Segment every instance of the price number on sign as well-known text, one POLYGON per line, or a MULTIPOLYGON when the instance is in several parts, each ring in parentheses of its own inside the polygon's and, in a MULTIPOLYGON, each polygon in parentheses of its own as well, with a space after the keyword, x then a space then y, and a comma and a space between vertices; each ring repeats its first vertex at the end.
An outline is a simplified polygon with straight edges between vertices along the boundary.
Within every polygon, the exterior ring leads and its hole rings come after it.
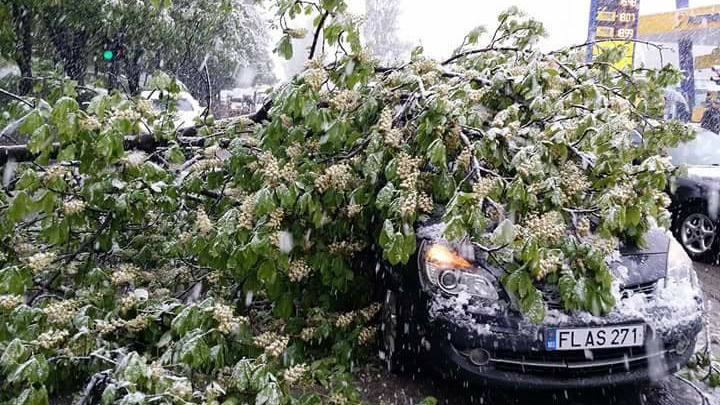
POLYGON ((619 21, 622 22, 634 22, 636 19, 636 15, 633 13, 620 13, 619 16, 619 21))
POLYGON ((636 0, 620 0, 620 6, 623 7, 628 7, 637 8, 638 1, 636 0))
POLYGON ((634 38, 634 33, 635 33, 634 29, 630 29, 625 28, 621 29, 617 29, 617 37, 620 38, 625 39, 629 39, 634 38))

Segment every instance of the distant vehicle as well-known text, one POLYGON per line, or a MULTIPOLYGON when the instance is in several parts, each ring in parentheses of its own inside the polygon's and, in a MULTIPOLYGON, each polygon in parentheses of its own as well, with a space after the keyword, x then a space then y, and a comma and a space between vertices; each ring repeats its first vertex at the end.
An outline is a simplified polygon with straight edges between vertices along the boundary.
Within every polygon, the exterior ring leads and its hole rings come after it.
POLYGON ((543 324, 532 324, 521 313, 498 279, 505 270, 491 266, 480 249, 469 243, 450 243, 441 237, 445 224, 437 221, 417 229, 419 251, 406 266, 386 266, 382 274, 384 297, 381 328, 383 348, 381 354, 392 370, 401 371, 412 360, 424 358, 445 377, 463 379, 489 385, 547 389, 587 388, 639 383, 660 379, 683 368, 692 356, 697 336, 702 327, 703 300, 692 261, 674 238, 656 227, 646 235, 647 247, 623 246, 609 265, 619 283, 616 307, 609 315, 597 317, 587 313, 565 314, 558 289, 547 288, 543 293, 547 312, 543 324))
MULTIPOLYGON (((203 112, 203 108, 195 98, 188 92, 182 91, 177 94, 175 105, 174 118, 173 123, 176 129, 180 130, 189 128, 195 126, 195 121, 203 112)), ((164 112, 168 107, 168 100, 160 98, 160 92, 142 91, 141 97, 148 99, 151 103, 153 109, 158 112, 164 112)), ((142 130, 147 131, 144 127, 142 130)))
POLYGON ((720 253, 720 235, 718 235, 718 227, 720 211, 720 135, 702 128, 697 128, 697 137, 693 141, 683 144, 671 151, 672 160, 675 165, 687 165, 687 176, 677 179, 675 186, 671 191, 672 197, 671 211, 673 216, 672 230, 684 248, 692 259, 707 262, 713 262, 717 260, 720 253))

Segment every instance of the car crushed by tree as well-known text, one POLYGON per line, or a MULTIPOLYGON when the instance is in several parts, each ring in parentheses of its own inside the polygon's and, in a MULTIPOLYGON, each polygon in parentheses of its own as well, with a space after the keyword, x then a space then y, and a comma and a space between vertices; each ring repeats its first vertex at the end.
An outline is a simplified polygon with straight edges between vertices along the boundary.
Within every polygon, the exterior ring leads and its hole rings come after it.
MULTIPOLYGON (((170 403, 343 404, 360 402, 360 394, 348 381, 353 362, 374 352, 378 337, 386 361, 396 361, 395 337, 408 333, 421 317, 397 311, 397 291, 424 293, 418 282, 435 291, 433 299, 416 298, 415 306, 483 334, 501 326, 474 316, 493 311, 510 311, 533 355, 541 352, 568 366, 566 340, 583 320, 584 347, 580 351, 589 368, 609 349, 616 360, 627 350, 674 355, 669 370, 688 361, 702 311, 694 272, 686 256, 657 226, 668 226, 668 149, 693 136, 691 129, 679 121, 661 121, 663 89, 679 80, 679 72, 668 66, 660 70, 615 68, 623 49, 611 49, 588 63, 583 45, 544 54, 535 47, 544 26, 513 8, 500 15, 495 31, 473 30, 449 59, 435 62, 416 48, 409 62, 393 67, 378 66, 361 45, 357 19, 348 15, 345 1, 278 1, 276 5, 284 33, 275 51, 291 58, 293 37, 313 35, 306 70, 273 92, 270 102, 253 115, 220 120, 203 113, 200 125, 179 132, 145 100, 117 92, 96 95, 84 110, 77 102, 71 80, 44 99, 16 97, 16 128, 31 138, 26 146, 2 148, 6 183, 0 198, 1 259, 0 288, 1 403, 42 404, 57 395, 77 396, 79 403, 170 403), (610 342, 622 332, 623 344, 593 351, 586 339, 600 340, 601 331, 619 312, 637 310, 620 330, 615 323, 602 333, 610 342), (686 306, 657 305, 670 311, 657 319, 642 313, 654 303, 674 296, 686 306), (316 16, 313 34, 291 28, 292 18, 302 13, 316 16), (665 319, 689 316, 684 343, 665 319), (644 143, 633 142, 631 131, 640 127, 644 143), (33 162, 16 165, 17 157, 30 155, 33 162)), ((464 346, 454 356, 479 370, 502 348, 464 346)), ((149 83, 151 92, 178 94, 176 80, 159 72, 149 83)), ((418 337, 417 350, 433 351, 435 345, 418 337)), ((450 341, 471 336, 447 329, 450 341)), ((602 365, 632 372, 627 363, 602 365)))

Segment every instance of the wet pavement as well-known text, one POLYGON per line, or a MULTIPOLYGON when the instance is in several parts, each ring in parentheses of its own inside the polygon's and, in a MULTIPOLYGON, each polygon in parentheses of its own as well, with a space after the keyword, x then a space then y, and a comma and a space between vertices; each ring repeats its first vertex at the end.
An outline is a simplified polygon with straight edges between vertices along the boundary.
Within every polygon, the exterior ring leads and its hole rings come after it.
MULTIPOLYGON (((368 402, 383 405, 413 405, 419 403, 424 397, 431 396, 437 398, 439 404, 456 405, 633 405, 700 405, 704 402, 697 390, 675 376, 645 386, 575 391, 527 391, 507 389, 487 389, 456 381, 441 380, 428 371, 420 370, 414 375, 393 375, 376 366, 369 368, 361 374, 359 384, 363 392, 363 396, 368 402)), ((697 273, 703 285, 708 313, 708 321, 713 353, 720 354, 720 266, 696 264, 697 273)), ((701 383, 697 383, 698 387, 704 391, 709 404, 720 405, 720 389, 713 392, 701 383)))

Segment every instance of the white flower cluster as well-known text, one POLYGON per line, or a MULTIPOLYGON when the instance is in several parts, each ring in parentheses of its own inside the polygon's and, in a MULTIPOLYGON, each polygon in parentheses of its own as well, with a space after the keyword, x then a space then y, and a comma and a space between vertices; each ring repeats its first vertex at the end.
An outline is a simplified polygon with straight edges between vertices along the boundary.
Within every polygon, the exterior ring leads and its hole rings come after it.
POLYGON ((381 305, 378 303, 374 303, 369 306, 363 309, 358 311, 358 314, 360 318, 367 322, 374 318, 377 313, 381 310, 381 305))
POLYGON ((412 191, 416 190, 419 173, 418 169, 422 161, 420 157, 413 157, 402 151, 397 157, 397 173, 401 181, 400 187, 404 190, 412 191))
POLYGON ((354 311, 352 311, 347 313, 339 315, 335 322, 335 326, 339 328, 345 329, 346 328, 352 324, 356 317, 356 315, 354 311))
POLYGON ((349 90, 344 90, 335 94, 333 98, 330 101, 330 105, 334 108, 338 110, 342 110, 347 111, 354 110, 357 106, 361 96, 357 91, 349 90))
POLYGON ((28 266, 34 273, 38 273, 44 270, 52 264, 56 256, 55 253, 51 252, 44 253, 42 252, 38 252, 28 258, 28 266))
POLYGON ((141 151, 132 151, 127 153, 121 162, 126 165, 133 168, 137 168, 143 165, 147 159, 147 155, 141 151))
POLYGON ((629 202, 635 195, 635 193, 632 182, 628 181, 623 182, 625 183, 617 184, 612 188, 608 192, 608 196, 613 199, 616 203, 625 204, 629 202))
POLYGON ((59 330, 51 329, 39 335, 36 340, 37 345, 45 349, 49 349, 54 348, 61 344, 69 335, 69 332, 66 330, 59 330))
POLYGON ((199 234, 203 236, 207 235, 211 232, 213 228, 213 224, 203 207, 199 207, 196 211, 196 221, 198 229, 199 234))
POLYGON ((218 323, 218 331, 224 334, 230 334, 236 332, 239 328, 241 324, 246 324, 249 320, 244 317, 236 317, 233 310, 230 306, 222 304, 215 304, 213 308, 213 317, 218 323))
POLYGON ((535 214, 530 214, 526 220, 523 229, 526 237, 535 238, 538 240, 547 241, 553 243, 560 239, 566 232, 566 228, 561 214, 556 211, 551 211, 539 216, 535 214))
POLYGON ((356 217, 362 212, 363 206, 358 204, 352 203, 350 203, 346 208, 347 216, 350 218, 354 218, 356 217))
POLYGON ((193 389, 191 383, 186 380, 179 380, 181 381, 176 381, 170 389, 171 393, 176 396, 183 399, 191 397, 193 393, 193 389))
POLYGON ((196 162, 190 167, 188 171, 194 175, 196 175, 222 168, 224 164, 222 160, 215 158, 209 158, 207 159, 203 159, 196 162))
POLYGON ((129 264, 119 264, 113 271, 110 277, 112 284, 118 286, 128 284, 132 284, 135 280, 139 271, 135 265, 129 264))
POLYGON ((358 336, 358 341, 359 345, 363 346, 367 345, 373 341, 377 333, 377 327, 364 327, 360 332, 358 336))
POLYGON ((121 313, 127 313, 131 309, 135 307, 140 301, 140 298, 136 295, 132 294, 121 298, 119 302, 119 308, 121 313))
POLYGON ((121 319, 113 319, 112 321, 96 320, 95 323, 95 330, 101 335, 113 333, 117 330, 125 327, 125 321, 121 319))
POLYGON ((294 261, 291 263, 288 271, 288 275, 291 281, 296 282, 300 282, 306 278, 312 273, 312 269, 303 259, 299 259, 294 261))
POLYGON ((466 99, 470 104, 477 104, 481 103, 483 97, 485 96, 486 92, 482 90, 471 90, 467 92, 466 99))
POLYGON ((62 210, 65 216, 70 216, 75 215, 80 213, 84 211, 86 207, 86 203, 81 200, 73 199, 68 201, 64 202, 62 210))
POLYGON ((278 208, 270 213, 267 225, 270 229, 278 230, 282 224, 284 216, 284 211, 282 208, 278 208))
POLYGON ((101 126, 100 122, 98 121, 96 117, 92 116, 87 116, 89 117, 84 118, 79 121, 79 125, 82 130, 89 131, 93 131, 99 129, 101 126))
POLYGON ((434 209, 434 203, 432 197, 428 194, 424 192, 418 192, 417 205, 421 212, 427 213, 431 213, 434 209))
POLYGON ((152 117, 156 115, 156 113, 151 104, 150 101, 144 98, 140 98, 135 101, 137 109, 143 117, 144 116, 148 116, 152 117))
POLYGON ((456 163, 459 169, 470 168, 473 154, 470 148, 465 147, 458 155, 456 159, 456 163))
POLYGON ((325 170, 325 173, 317 177, 315 181, 315 187, 322 193, 330 189, 333 189, 341 191, 347 189, 353 179, 353 175, 351 166, 344 164, 336 164, 329 167, 325 170))
POLYGON ((308 371, 308 366, 305 364, 299 364, 291 367, 285 370, 283 376, 285 381, 290 385, 294 385, 302 380, 308 371))
POLYGON ((324 65, 325 55, 323 54, 319 54, 312 59, 307 60, 305 63, 305 68, 308 69, 322 69, 324 65))
POLYGON ((615 237, 609 238, 603 237, 599 235, 591 235, 587 241, 591 244, 592 248, 601 252, 605 255, 609 255, 615 251, 618 248, 619 242, 615 237))
POLYGON ((223 190, 223 194, 227 197, 240 201, 247 197, 247 193, 241 188, 228 187, 223 190))
POLYGON ((563 258, 561 254, 554 252, 549 252, 539 261, 539 270, 536 276, 536 278, 538 281, 543 279, 549 274, 556 271, 562 263, 563 258))
POLYGON ((536 174, 538 167, 542 164, 540 156, 536 154, 533 154, 519 164, 517 168, 517 172, 526 177, 530 177, 536 174))
POLYGON ((62 325, 73 319, 77 314, 79 304, 77 300, 70 299, 50 303, 47 307, 43 308, 43 312, 46 316, 49 323, 62 325))
POLYGON ((334 242, 328 246, 328 249, 331 253, 344 256, 350 256, 357 252, 361 251, 364 246, 362 243, 358 242, 338 241, 340 242, 334 242))
POLYGON ((661 190, 653 190, 653 198, 657 205, 658 205, 664 208, 668 208, 671 205, 672 201, 669 195, 663 191, 661 190))
POLYGON ((561 182, 565 196, 572 197, 581 196, 592 186, 588 178, 576 164, 569 162, 567 162, 562 169, 560 173, 561 182))
POLYGON ((578 219, 576 224, 576 228, 578 235, 582 237, 587 236, 589 235, 591 230, 589 218, 583 217, 579 219, 578 219))
POLYGON ((423 58, 412 62, 411 69, 418 75, 424 75, 431 72, 436 72, 440 70, 440 65, 436 60, 423 58))
POLYGON ((294 29, 287 28, 285 31, 286 34, 295 39, 300 39, 304 38, 308 34, 308 30, 304 28, 294 29))
POLYGON ((248 230, 253 228, 254 221, 255 199, 251 197, 247 197, 243 202, 240 208, 240 212, 238 216, 238 226, 244 229, 248 229, 248 230))
POLYGON ((312 341, 314 339, 317 329, 313 327, 306 327, 308 328, 303 328, 300 334, 300 337, 303 341, 308 342, 312 341))
POLYGON ((125 109, 119 109, 114 111, 114 118, 119 119, 127 119, 132 122, 137 122, 140 118, 140 114, 134 110, 129 108, 125 109))
POLYGON ((253 341, 256 346, 263 348, 265 353, 270 357, 277 358, 281 356, 285 350, 290 339, 286 336, 280 335, 274 332, 266 332, 255 337, 253 341))
POLYGON ((46 182, 55 178, 59 177, 63 177, 68 171, 66 167, 58 165, 52 165, 47 168, 45 174, 44 172, 43 180, 46 182))
POLYGON ((348 399, 343 394, 339 393, 333 393, 329 398, 329 403, 332 405, 347 405, 348 403, 348 399))
POLYGON ((11 311, 16 307, 24 303, 24 298, 20 295, 0 295, 0 309, 7 311, 11 311))
POLYGON ((321 89, 323 84, 328 80, 328 75, 326 71, 322 68, 314 68, 306 71, 304 77, 305 81, 308 85, 313 91, 317 92, 321 89))
POLYGON ((129 332, 138 332, 143 330, 147 328, 150 324, 148 317, 142 316, 137 317, 126 321, 125 320, 124 325, 129 332))
POLYGON ((473 192, 478 202, 481 202, 488 196, 495 186, 496 183, 494 179, 486 177, 483 177, 476 182, 473 186, 473 192))

